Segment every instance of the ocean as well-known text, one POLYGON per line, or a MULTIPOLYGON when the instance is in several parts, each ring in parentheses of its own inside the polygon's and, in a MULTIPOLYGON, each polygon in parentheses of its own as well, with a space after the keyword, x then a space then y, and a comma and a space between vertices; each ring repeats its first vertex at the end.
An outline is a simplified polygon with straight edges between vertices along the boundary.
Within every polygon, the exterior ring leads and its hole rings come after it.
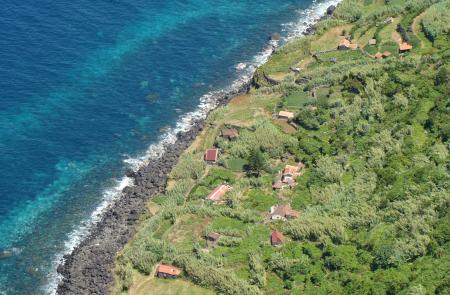
POLYGON ((124 175, 128 169, 135 169, 163 151, 163 143, 171 144, 177 130, 189 128, 190 117, 203 115, 214 106, 214 94, 236 86, 250 77, 255 68, 266 60, 271 51, 269 37, 274 31, 282 34, 282 42, 301 33, 310 22, 338 0, 325 1, 299 0, 274 1, 220 0, 89 1, 85 0, 74 1, 62 0, 20 1, 4 0, 0 12, 0 289, 0 294, 52 294, 58 282, 56 268, 63 254, 70 252, 88 232, 90 227, 100 218, 102 210, 116 198, 123 187, 131 183, 124 175), (237 67, 242 62, 246 67, 237 67))

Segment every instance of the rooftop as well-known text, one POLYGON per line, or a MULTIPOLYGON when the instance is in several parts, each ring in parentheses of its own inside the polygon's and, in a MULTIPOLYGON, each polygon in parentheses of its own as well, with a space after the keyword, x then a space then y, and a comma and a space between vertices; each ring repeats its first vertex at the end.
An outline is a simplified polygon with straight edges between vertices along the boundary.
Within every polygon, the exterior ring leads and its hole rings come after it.
POLYGON ((205 161, 216 161, 218 157, 218 154, 219 150, 217 149, 206 149, 204 157, 205 161))
POLYGON ((170 265, 160 264, 157 269, 158 274, 159 273, 163 273, 171 275, 176 275, 176 276, 180 274, 181 272, 179 269, 174 266, 170 265))
POLYGON ((232 188, 227 185, 220 185, 209 194, 207 198, 212 201, 215 202, 220 202, 225 194, 227 192, 232 188))

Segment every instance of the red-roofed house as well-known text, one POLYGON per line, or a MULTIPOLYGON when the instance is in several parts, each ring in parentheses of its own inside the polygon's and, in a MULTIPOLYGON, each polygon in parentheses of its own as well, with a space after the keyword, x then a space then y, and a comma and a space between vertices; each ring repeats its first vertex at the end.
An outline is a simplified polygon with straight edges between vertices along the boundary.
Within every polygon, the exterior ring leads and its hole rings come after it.
POLYGON ((382 59, 383 58, 383 54, 379 52, 377 52, 374 57, 377 59, 382 59))
POLYGON ((271 245, 274 246, 279 246, 283 244, 284 240, 284 236, 281 232, 277 231, 273 231, 271 235, 271 245))
POLYGON ((157 276, 160 278, 171 278, 173 279, 178 277, 181 273, 181 271, 177 268, 171 265, 160 264, 157 269, 157 276))
POLYGON ((358 48, 358 45, 355 43, 353 43, 347 39, 342 39, 337 48, 339 49, 337 50, 346 50, 350 49, 354 50, 358 48))
POLYGON ((207 196, 207 200, 211 201, 216 204, 220 204, 225 202, 224 197, 224 196, 227 192, 231 190, 231 187, 227 185, 220 185, 215 189, 207 196))
POLYGON ((402 53, 409 51, 413 48, 413 46, 405 42, 404 42, 400 44, 399 47, 399 52, 402 53))
POLYGON ((207 149, 205 152, 204 156, 204 160, 209 163, 215 163, 218 159, 219 150, 217 149, 207 149))

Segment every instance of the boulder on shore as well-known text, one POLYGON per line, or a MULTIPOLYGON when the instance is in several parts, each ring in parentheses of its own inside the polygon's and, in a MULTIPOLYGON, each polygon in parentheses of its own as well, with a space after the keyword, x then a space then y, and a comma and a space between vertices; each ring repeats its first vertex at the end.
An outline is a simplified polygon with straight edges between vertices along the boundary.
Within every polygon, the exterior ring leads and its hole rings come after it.
POLYGON ((334 12, 336 8, 336 6, 332 5, 328 7, 326 12, 328 16, 329 15, 332 15, 334 12))
POLYGON ((272 33, 271 36, 271 40, 274 41, 279 41, 281 39, 281 35, 279 33, 275 32, 276 33, 272 33))

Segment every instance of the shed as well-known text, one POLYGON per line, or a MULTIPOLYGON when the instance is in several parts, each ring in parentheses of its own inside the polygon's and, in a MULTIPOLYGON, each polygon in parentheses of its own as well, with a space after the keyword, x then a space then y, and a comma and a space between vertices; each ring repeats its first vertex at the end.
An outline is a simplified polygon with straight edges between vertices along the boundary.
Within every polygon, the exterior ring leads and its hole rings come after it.
POLYGON ((399 45, 399 52, 402 53, 410 51, 410 50, 414 47, 406 42, 404 42, 399 45))
POLYGON ((217 149, 207 149, 205 152, 204 156, 204 160, 207 162, 211 163, 215 163, 216 162, 218 158, 219 150, 217 149))
POLYGON ((391 56, 391 52, 387 51, 384 51, 382 55, 384 57, 382 58, 386 58, 390 56, 391 56))
POLYGON ((213 202, 214 203, 219 204, 224 202, 224 200, 223 198, 226 193, 231 190, 231 187, 227 185, 220 185, 211 192, 207 197, 208 200, 213 202))
POLYGON ((353 43, 347 39, 342 39, 337 48, 339 50, 346 50, 350 49, 354 50, 358 48, 358 45, 355 43, 353 43))
POLYGON ((221 131, 221 136, 229 140, 233 140, 239 137, 239 132, 234 128, 228 128, 221 131))
POLYGON ((271 235, 271 245, 274 246, 279 246, 283 244, 284 240, 284 236, 281 232, 277 231, 273 231, 271 235))
POLYGON ((297 219, 300 215, 300 212, 293 210, 289 204, 285 204, 287 205, 283 205, 273 206, 271 207, 269 212, 270 214, 270 219, 275 220, 297 219))
POLYGON ((217 241, 220 237, 221 235, 217 233, 213 232, 209 233, 207 236, 207 240, 211 242, 217 242, 217 241))
POLYGON ((379 52, 378 52, 374 55, 375 59, 382 59, 383 58, 383 54, 379 52))
POLYGON ((376 45, 377 44, 377 40, 375 39, 370 39, 368 42, 369 45, 376 45))
POLYGON ((294 114, 294 113, 286 111, 280 111, 278 114, 278 118, 281 119, 288 120, 293 119, 295 115, 294 114))
POLYGON ((157 271, 156 275, 160 278, 172 278, 172 279, 176 278, 180 275, 181 271, 177 268, 174 266, 170 265, 160 264, 157 269, 157 271))

